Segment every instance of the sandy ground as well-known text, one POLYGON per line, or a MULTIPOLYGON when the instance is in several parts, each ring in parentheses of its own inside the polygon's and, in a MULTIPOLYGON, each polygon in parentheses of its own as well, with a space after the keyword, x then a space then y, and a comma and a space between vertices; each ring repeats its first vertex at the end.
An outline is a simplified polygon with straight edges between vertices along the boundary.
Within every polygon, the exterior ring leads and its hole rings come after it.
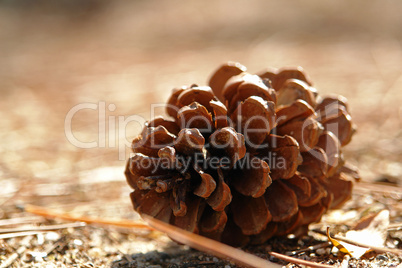
MULTIPOLYGON (((15 205, 30 203, 90 215, 112 218, 136 219, 137 215, 132 211, 123 172, 131 138, 138 135, 141 125, 126 118, 133 115, 145 120, 150 118, 151 105, 164 102, 173 87, 192 84, 206 84, 209 76, 220 64, 229 60, 241 62, 253 73, 268 67, 303 66, 310 76, 321 94, 335 93, 345 95, 349 100, 353 117, 359 131, 344 152, 349 162, 359 167, 363 180, 370 182, 384 180, 400 186, 402 171, 402 107, 402 33, 401 2, 391 1, 290 1, 286 2, 254 0, 250 1, 152 1, 120 1, 60 1, 56 2, 0 1, 0 140, 0 220, 25 215, 15 211, 15 205)), ((127 238, 122 253, 146 252, 158 247, 146 244, 138 249, 127 238)), ((161 109, 156 109, 155 114, 163 113, 161 109)), ((114 257, 122 256, 114 251, 114 257)))

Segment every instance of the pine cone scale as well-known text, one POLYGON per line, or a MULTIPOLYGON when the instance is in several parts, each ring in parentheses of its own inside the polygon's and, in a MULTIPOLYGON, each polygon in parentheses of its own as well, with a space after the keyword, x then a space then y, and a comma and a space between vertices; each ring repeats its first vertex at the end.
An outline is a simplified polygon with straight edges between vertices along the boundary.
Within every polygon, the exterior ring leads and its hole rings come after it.
POLYGON ((284 183, 279 180, 275 180, 272 184, 267 190, 264 196, 267 204, 269 204, 269 210, 272 216, 272 220, 275 222, 283 222, 288 220, 294 215, 298 212, 298 208, 297 197, 295 193, 288 187, 284 183))
POLYGON ((266 226, 272 217, 269 211, 265 201, 264 197, 255 198, 242 195, 236 194, 233 198, 231 206, 231 211, 233 214, 233 218, 236 225, 240 227, 244 235, 254 235, 260 233, 266 226))
POLYGON ((231 184, 234 188, 238 192, 245 196, 251 196, 255 198, 262 196, 265 192, 266 188, 273 182, 269 176, 269 168, 268 164, 264 161, 257 158, 258 157, 254 157, 250 159, 244 159, 249 162, 243 165, 247 167, 253 167, 251 168, 245 168, 241 170, 233 169, 229 176, 228 175, 231 184))
POLYGON ((211 207, 213 210, 218 211, 222 211, 229 205, 232 200, 232 196, 230 188, 223 179, 223 175, 222 175, 220 170, 218 170, 218 179, 216 189, 206 201, 211 207))
POLYGON ((214 89, 214 92, 219 100, 224 101, 223 94, 222 96, 222 91, 228 79, 244 72, 247 70, 246 67, 236 62, 229 62, 226 64, 222 65, 214 75, 210 78, 209 82, 209 86, 214 89))
POLYGON ((287 187, 289 187, 296 194, 297 200, 299 207, 304 204, 310 199, 311 193, 311 185, 308 179, 296 173, 293 177, 287 180, 283 180, 287 187))
POLYGON ((216 188, 216 183, 212 176, 200 170, 199 173, 201 177, 202 181, 197 187, 194 191, 194 194, 200 197, 204 198, 208 198, 216 188))

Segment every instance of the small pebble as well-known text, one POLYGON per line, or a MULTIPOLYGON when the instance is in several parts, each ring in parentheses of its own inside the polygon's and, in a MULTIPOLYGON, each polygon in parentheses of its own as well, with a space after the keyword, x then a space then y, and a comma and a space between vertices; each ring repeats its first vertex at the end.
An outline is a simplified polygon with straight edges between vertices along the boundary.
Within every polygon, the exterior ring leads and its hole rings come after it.
POLYGON ((37 234, 37 241, 38 245, 43 245, 43 244, 45 240, 44 235, 42 234, 37 234))
POLYGON ((388 257, 384 255, 380 255, 376 256, 376 260, 377 259, 381 261, 388 261, 388 257))
POLYGON ((73 242, 74 244, 74 245, 78 246, 82 246, 83 244, 82 240, 76 239, 75 238, 73 242))
POLYGON ((316 250, 316 254, 319 255, 325 255, 327 251, 325 250, 327 249, 321 248, 320 248, 316 250))
POLYGON ((60 235, 58 233, 54 232, 50 232, 46 233, 45 237, 47 241, 55 241, 59 239, 60 237, 60 235))
POLYGON ((99 258, 103 255, 103 251, 99 248, 92 248, 88 250, 89 257, 90 256, 94 258, 99 258))
POLYGON ((42 257, 40 256, 36 256, 35 258, 35 262, 39 262, 39 263, 44 261, 42 257))
POLYGON ((42 259, 47 256, 46 252, 30 252, 29 255, 33 258, 35 262, 41 262, 45 261, 42 259))
POLYGON ((219 259, 215 257, 213 257, 212 261, 215 262, 219 262, 219 259))

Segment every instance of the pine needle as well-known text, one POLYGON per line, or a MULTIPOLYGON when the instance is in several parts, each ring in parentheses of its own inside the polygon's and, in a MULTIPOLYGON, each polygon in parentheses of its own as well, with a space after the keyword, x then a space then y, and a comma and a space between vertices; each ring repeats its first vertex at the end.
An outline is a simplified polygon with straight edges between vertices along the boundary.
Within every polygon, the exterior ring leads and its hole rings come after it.
POLYGON ((98 218, 94 218, 83 216, 73 216, 67 213, 61 213, 42 207, 41 207, 28 204, 24 206, 25 211, 31 213, 42 216, 46 218, 57 218, 70 221, 77 221, 84 222, 90 224, 97 224, 104 225, 121 227, 126 228, 133 228, 140 229, 155 230, 146 224, 137 221, 125 220, 126 219, 120 220, 107 220, 98 218))

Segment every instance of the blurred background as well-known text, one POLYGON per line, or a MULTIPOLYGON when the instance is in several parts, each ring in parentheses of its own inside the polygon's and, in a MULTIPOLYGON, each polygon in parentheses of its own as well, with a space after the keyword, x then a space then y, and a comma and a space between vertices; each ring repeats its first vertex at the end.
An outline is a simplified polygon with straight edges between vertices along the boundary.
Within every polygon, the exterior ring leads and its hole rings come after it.
POLYGON ((241 62, 253 73, 268 67, 303 66, 321 94, 335 93, 343 95, 349 99, 353 118, 359 130, 345 152, 349 162, 358 166, 365 181, 379 180, 400 183, 402 172, 402 109, 400 105, 402 98, 402 1, 375 0, 335 1, 310 0, 306 1, 266 1, 262 0, 240 1, 227 0, 207 1, 159 1, 155 0, 119 1, 63 0, 59 1, 1 0, 0 5, 0 182, 0 218, 10 217, 7 208, 22 202, 86 211, 95 214, 101 209, 116 218, 132 217, 127 186, 123 175, 125 160, 119 160, 119 144, 123 144, 139 133, 140 127, 137 123, 119 124, 119 116, 139 115, 149 118, 150 104, 166 102, 172 88, 195 83, 205 85, 211 73, 221 64, 229 60, 241 62), (74 106, 85 103, 96 104, 96 109, 79 110, 72 119, 72 132, 81 142, 98 142, 101 148, 78 148, 69 142, 65 133, 65 117, 74 106), (99 127, 107 129, 103 138, 98 136, 99 127), (106 109, 100 113, 100 103, 104 103, 106 109))

